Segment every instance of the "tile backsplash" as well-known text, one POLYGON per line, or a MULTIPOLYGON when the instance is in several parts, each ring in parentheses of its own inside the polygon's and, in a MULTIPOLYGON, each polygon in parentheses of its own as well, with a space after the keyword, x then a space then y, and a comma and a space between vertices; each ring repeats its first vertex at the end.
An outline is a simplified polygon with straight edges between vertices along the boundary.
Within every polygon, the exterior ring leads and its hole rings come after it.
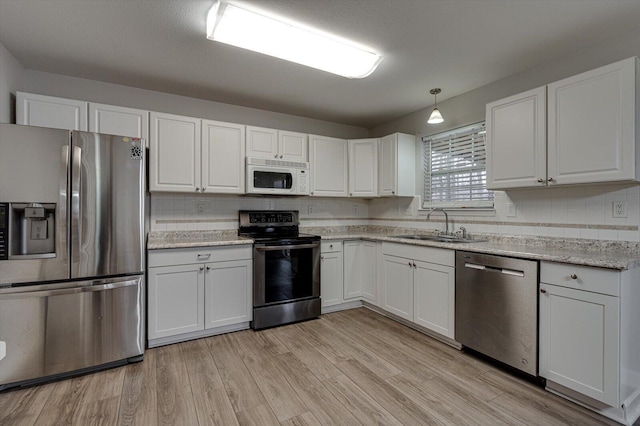
MULTIPOLYGON (((449 211, 450 230, 457 230, 462 225, 471 233, 490 233, 512 235, 528 235, 640 242, 640 185, 603 185, 500 191, 495 191, 495 209, 479 211, 449 211), (613 202, 626 202, 626 218, 613 217, 613 202)), ((444 231, 444 218, 439 214, 426 221, 426 211, 419 209, 420 197, 360 199, 301 197, 261 197, 228 195, 155 193, 151 195, 151 231, 238 229, 238 210, 249 209, 287 209, 300 210, 301 226, 383 225, 444 231)))

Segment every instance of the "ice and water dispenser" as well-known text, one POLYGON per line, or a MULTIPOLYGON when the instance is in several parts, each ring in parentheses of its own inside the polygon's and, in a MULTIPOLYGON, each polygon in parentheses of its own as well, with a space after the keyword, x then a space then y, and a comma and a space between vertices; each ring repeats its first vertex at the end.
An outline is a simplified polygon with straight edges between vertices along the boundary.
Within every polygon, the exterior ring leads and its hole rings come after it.
POLYGON ((0 203, 0 260, 13 259, 55 257, 55 225, 56 203, 0 203))

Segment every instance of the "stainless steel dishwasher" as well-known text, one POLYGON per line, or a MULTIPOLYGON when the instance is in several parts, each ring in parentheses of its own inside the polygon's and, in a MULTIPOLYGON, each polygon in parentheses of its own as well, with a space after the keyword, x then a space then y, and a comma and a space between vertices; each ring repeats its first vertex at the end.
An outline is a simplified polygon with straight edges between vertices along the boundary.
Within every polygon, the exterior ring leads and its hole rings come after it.
POLYGON ((538 262, 462 251, 456 251, 455 339, 464 346, 479 352, 533 376, 537 376, 538 370, 538 322, 537 318, 538 296, 538 262))

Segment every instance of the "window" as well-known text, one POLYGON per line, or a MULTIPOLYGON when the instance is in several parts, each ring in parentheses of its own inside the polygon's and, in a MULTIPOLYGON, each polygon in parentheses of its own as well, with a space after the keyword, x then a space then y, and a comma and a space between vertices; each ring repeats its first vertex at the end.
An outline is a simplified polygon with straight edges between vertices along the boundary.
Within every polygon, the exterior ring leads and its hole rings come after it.
POLYGON ((486 157, 485 144, 486 134, 484 122, 437 134, 422 138, 424 153, 423 161, 424 181, 424 208, 444 207, 455 208, 493 207, 494 193, 486 189, 486 157))

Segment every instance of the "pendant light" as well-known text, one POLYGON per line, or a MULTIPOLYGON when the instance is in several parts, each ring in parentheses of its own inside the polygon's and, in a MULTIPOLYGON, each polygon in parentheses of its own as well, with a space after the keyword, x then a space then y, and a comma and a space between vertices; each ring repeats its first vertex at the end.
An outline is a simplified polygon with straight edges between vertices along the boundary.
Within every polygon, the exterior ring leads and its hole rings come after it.
POLYGON ((443 122, 444 120, 442 115, 439 111, 437 107, 437 94, 441 93, 441 89, 439 88, 435 88, 430 90, 430 94, 434 95, 435 100, 434 104, 434 108, 430 115, 428 120, 427 123, 432 124, 438 124, 443 122))

